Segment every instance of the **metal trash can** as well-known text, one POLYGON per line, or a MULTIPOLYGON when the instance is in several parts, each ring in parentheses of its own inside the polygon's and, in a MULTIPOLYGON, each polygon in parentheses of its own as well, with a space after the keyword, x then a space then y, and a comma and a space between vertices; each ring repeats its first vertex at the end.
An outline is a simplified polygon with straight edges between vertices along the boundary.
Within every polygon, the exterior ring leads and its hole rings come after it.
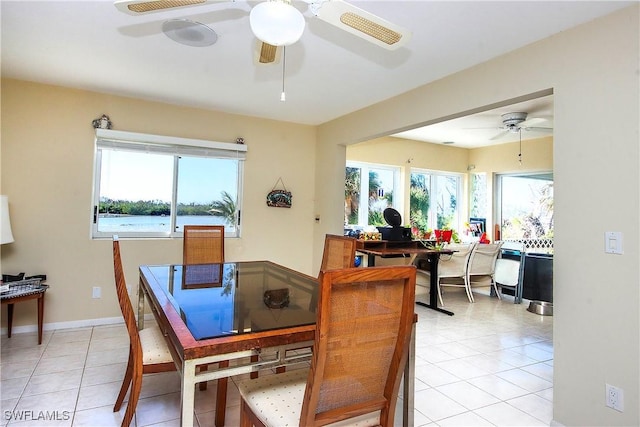
POLYGON ((527 253, 524 258, 523 289, 523 298, 531 301, 526 311, 539 315, 548 316, 553 316, 553 254, 539 254, 527 253))

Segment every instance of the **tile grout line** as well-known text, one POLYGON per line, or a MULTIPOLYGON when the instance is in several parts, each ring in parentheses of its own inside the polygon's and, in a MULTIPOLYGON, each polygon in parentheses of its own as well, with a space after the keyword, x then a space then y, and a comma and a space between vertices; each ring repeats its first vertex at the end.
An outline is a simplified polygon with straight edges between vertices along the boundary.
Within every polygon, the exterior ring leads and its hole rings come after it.
POLYGON ((84 361, 82 368, 82 373, 80 378, 80 382, 78 386, 78 391, 76 397, 76 401, 74 406, 74 410, 71 419, 71 426, 73 426, 78 410, 78 403, 80 398, 80 394, 84 377, 86 371, 86 367, 88 359, 89 349, 90 349, 93 338, 94 331, 94 327, 92 325, 91 332, 89 338, 89 342, 86 349, 84 361))

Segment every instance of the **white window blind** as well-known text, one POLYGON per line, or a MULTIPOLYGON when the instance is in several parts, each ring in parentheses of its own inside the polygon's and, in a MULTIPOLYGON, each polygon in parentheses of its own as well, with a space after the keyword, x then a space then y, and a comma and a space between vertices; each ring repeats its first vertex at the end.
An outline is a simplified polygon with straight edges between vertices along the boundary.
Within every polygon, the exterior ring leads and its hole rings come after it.
POLYGON ((181 138, 103 129, 96 129, 96 148, 108 148, 116 150, 141 151, 163 154, 185 156, 228 158, 239 160, 245 160, 247 148, 244 144, 227 143, 195 139, 181 138))

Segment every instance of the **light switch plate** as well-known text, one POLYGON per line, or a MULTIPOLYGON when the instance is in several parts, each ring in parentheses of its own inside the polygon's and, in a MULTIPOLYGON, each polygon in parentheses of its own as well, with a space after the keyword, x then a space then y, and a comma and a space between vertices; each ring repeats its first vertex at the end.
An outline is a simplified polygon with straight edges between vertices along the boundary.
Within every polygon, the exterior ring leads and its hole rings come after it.
POLYGON ((618 254, 623 254, 623 237, 621 232, 605 232, 605 253, 618 254))

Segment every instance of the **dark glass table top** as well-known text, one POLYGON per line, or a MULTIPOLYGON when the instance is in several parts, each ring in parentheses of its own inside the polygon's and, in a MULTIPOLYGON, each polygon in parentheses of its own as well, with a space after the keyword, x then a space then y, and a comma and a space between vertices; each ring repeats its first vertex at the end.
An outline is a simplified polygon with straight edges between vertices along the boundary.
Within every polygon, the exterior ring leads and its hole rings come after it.
POLYGON ((181 316, 194 338, 198 340, 314 324, 316 317, 318 290, 318 284, 316 279, 269 262, 261 261, 217 264, 146 266, 150 275, 145 279, 155 281, 181 316))

